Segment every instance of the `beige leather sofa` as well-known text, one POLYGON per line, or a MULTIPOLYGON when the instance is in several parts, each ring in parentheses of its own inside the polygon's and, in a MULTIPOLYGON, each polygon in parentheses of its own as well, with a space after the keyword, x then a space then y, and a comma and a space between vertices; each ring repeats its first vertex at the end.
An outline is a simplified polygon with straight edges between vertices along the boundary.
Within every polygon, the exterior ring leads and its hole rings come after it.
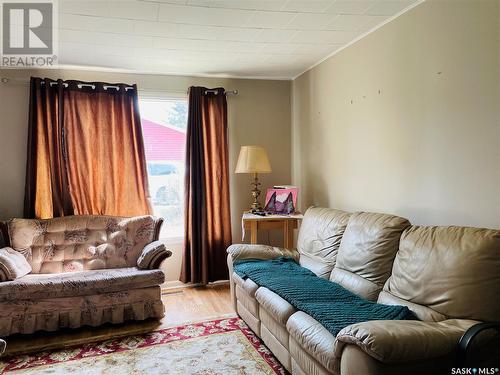
POLYGON ((95 326, 105 323, 119 323, 129 320, 142 320, 148 318, 161 318, 164 314, 164 307, 161 300, 160 285, 164 282, 165 276, 162 270, 158 269, 161 262, 172 254, 157 240, 163 220, 148 216, 127 218, 103 216, 70 216, 46 220, 13 219, 3 225, 3 236, 7 246, 0 248, 0 337, 18 333, 26 334, 41 330, 52 331, 65 327, 75 328, 86 325, 95 326))
POLYGON ((459 340, 466 330, 479 322, 500 320, 500 230, 454 227, 431 227, 411 226, 407 220, 396 216, 373 213, 351 213, 325 208, 310 208, 306 213, 299 232, 297 250, 292 251, 263 245, 233 245, 228 248, 228 262, 231 278, 231 293, 235 310, 271 350, 289 372, 300 375, 349 374, 449 374, 455 364, 459 340), (416 321, 372 321, 347 326, 335 337, 318 322, 306 313, 299 311, 271 290, 257 285, 250 279, 244 280, 232 271, 233 261, 240 259, 271 259, 283 255, 292 256, 303 266, 365 298, 385 304, 407 305, 420 320, 416 321))

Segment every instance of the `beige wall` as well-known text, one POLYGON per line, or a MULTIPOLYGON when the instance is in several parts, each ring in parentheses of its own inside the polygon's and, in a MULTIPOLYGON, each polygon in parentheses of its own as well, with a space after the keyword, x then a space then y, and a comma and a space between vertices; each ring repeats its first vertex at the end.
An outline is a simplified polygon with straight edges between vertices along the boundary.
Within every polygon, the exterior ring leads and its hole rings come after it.
POLYGON ((416 224, 485 226, 500 228, 500 1, 429 1, 420 5, 302 75, 293 82, 292 127, 293 183, 300 186, 303 207, 314 204, 349 210, 369 210, 403 215, 416 224))
MULTIPOLYGON (((262 176, 263 189, 272 184, 293 182, 301 187, 301 208, 314 204, 350 210, 369 210, 404 215, 416 224, 449 224, 500 227, 500 1, 435 1, 429 0, 304 74, 292 83, 292 110, 290 110, 290 82, 276 81, 122 74, 79 71, 0 71, 0 76, 26 79, 31 75, 59 78, 135 83, 147 91, 185 92, 190 85, 223 86, 227 89, 239 89, 240 95, 228 97, 230 153, 232 221, 234 241, 238 243, 241 235, 240 214, 250 203, 249 176, 233 174, 239 147, 244 144, 260 144, 268 149, 273 169, 273 174, 262 176)), ((22 216, 26 150, 28 85, 10 83, 0 85, 0 218, 22 216)), ((175 256, 167 264, 167 280, 177 280, 181 258, 181 244, 170 244, 175 256)), ((272 243, 279 244, 278 236, 271 236, 272 243)), ((260 242, 268 242, 265 234, 260 242)))
MULTIPOLYGON (((148 91, 161 91, 177 93, 185 93, 190 85, 202 85, 208 87, 222 86, 229 90, 237 89, 240 93, 236 96, 228 96, 228 115, 230 162, 230 184, 233 242, 241 242, 241 227, 240 220, 242 211, 250 206, 250 175, 237 175, 233 174, 240 146, 247 144, 256 144, 264 146, 268 151, 273 170, 271 174, 262 176, 263 189, 272 184, 289 184, 291 179, 291 162, 290 95, 291 85, 289 81, 203 78, 171 76, 120 74, 101 72, 75 71, 14 71, 0 70, 0 77, 16 77, 28 80, 30 75, 64 79, 97 80, 111 82, 137 83, 139 88, 148 91)), ((18 217, 22 215, 26 156, 28 106, 29 94, 28 85, 12 83, 0 84, 0 218, 18 217)), ((173 258, 168 262, 167 276, 168 280, 178 280, 181 258, 181 244, 170 244, 174 251, 173 258)))

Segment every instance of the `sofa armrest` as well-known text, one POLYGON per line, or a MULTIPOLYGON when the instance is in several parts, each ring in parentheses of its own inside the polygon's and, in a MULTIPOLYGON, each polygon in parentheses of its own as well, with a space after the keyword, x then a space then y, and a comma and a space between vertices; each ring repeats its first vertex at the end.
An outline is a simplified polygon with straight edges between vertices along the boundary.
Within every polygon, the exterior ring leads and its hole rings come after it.
POLYGON ((5 352, 6 346, 6 342, 4 340, 0 339, 0 356, 5 352))
POLYGON ((268 260, 275 259, 282 256, 291 257, 298 262, 299 257, 299 253, 295 250, 290 250, 282 248, 274 247, 266 245, 253 244, 235 244, 228 247, 227 252, 231 257, 233 261, 247 259, 253 259, 268 260))
POLYGON ((31 272, 32 270, 31 266, 23 255, 17 251, 9 247, 5 247, 0 249, 0 282, 12 280, 22 277, 31 272))
MULTIPOLYGON (((460 339, 459 344, 459 351, 458 355, 459 365, 463 367, 470 367, 471 353, 473 350, 473 346, 474 342, 481 342, 481 339, 477 337, 479 337, 483 331, 487 331, 491 330, 496 331, 497 335, 497 343, 498 341, 498 336, 500 333, 500 322, 490 322, 486 323, 479 323, 472 326, 464 333, 460 339)), ((496 350, 497 356, 500 350, 496 350)), ((499 349, 498 345, 494 345, 499 349)))
POLYGON ((472 320, 450 319, 439 322, 409 321, 396 320, 378 321, 370 321, 351 325, 343 329, 338 333, 335 347, 336 357, 340 357, 343 347, 347 344, 355 344, 370 356, 384 363, 392 363, 428 359, 447 355, 456 352, 461 337, 466 330, 478 322, 472 320))
POLYGON ((159 241, 155 241, 145 246, 142 252, 137 261, 137 266, 142 269, 155 269, 159 268, 162 261, 171 256, 172 252, 166 249, 165 245, 159 241))

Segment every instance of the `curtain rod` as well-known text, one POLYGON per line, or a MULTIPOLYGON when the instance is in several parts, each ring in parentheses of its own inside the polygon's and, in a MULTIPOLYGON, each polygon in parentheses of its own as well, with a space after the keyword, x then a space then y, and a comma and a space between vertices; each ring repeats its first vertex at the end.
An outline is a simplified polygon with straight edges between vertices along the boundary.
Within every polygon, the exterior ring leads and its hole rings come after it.
MULTIPOLYGON (((29 84, 29 80, 5 77, 0 78, 0 82, 5 84, 10 83, 29 84)), ((157 91, 174 92, 173 90, 161 90, 157 89, 139 88, 139 91, 157 91)), ((223 95, 238 95, 238 90, 225 90, 223 95)), ((95 85, 89 84, 79 84, 78 87, 80 88, 84 86, 95 88, 95 85)), ((109 88, 114 88, 118 90, 119 86, 107 85, 103 87, 106 89, 109 88)), ((217 93, 217 90, 206 90, 204 94, 213 93, 217 93)), ((57 82, 52 82, 51 85, 57 84, 57 82)), ((124 89, 132 89, 132 87, 127 87, 124 89)), ((189 94, 189 88, 185 93, 189 94)), ((66 83, 63 84, 67 87, 69 85, 66 83)), ((43 80, 42 83, 46 83, 43 80)), ((179 92, 181 91, 174 91, 179 92)))
POLYGON ((2 77, 1 79, 0 77, 0 82, 4 84, 11 83, 24 84, 29 85, 29 81, 23 79, 11 78, 6 77, 2 77))
MULTIPOLYGON (((10 83, 16 83, 29 85, 29 81, 22 79, 14 79, 6 77, 1 77, 0 82, 5 83, 3 84, 10 83)), ((93 89, 97 88, 94 84, 86 83, 79 83, 81 84, 77 84, 78 88, 86 87, 90 87, 93 89)), ((102 87, 106 90, 110 88, 115 88, 113 89, 119 90, 120 88, 119 86, 113 85, 105 85, 102 87)), ((130 90, 134 88, 131 86, 127 86, 124 90, 130 90)), ((56 85, 59 83, 57 82, 50 82, 50 86, 56 85)), ((68 83, 64 82, 63 83, 64 87, 68 87, 68 83)), ((45 84, 45 80, 41 80, 41 84, 45 84)))
MULTIPOLYGON (((204 91, 205 95, 211 93, 217 95, 219 91, 216 89, 208 89, 204 91)), ((225 90, 224 93, 224 95, 228 95, 231 94, 236 95, 238 94, 238 90, 225 90)), ((189 89, 188 87, 187 94, 189 94, 189 89)))
MULTIPOLYGON (((225 90, 224 92, 224 96, 225 95, 231 94, 236 95, 238 94, 238 90, 225 90)), ((205 94, 211 93, 216 94, 219 92, 216 90, 207 90, 206 89, 205 94)), ((189 91, 188 92, 189 94, 189 91)))

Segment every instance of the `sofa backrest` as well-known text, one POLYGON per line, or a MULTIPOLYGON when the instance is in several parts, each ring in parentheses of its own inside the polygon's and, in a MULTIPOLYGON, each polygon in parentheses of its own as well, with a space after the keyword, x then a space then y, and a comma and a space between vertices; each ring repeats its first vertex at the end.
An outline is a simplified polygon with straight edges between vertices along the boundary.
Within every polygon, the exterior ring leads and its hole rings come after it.
POLYGON ((319 276, 324 278, 328 278, 335 264, 339 245, 348 221, 350 214, 340 210, 316 207, 311 207, 305 212, 299 232, 297 247, 300 256, 299 261, 300 265, 311 270, 319 276))
POLYGON ((351 215, 343 236, 338 253, 335 267, 331 274, 330 280, 335 281, 349 290, 369 300, 376 300, 390 274, 393 262, 397 251, 402 232, 411 225, 407 219, 393 215, 363 212, 358 212, 351 215))
POLYGON ((33 273, 48 273, 71 272, 93 269, 118 268, 135 266, 138 258, 145 246, 158 238, 162 220, 149 216, 134 217, 130 218, 103 216, 81 215, 83 216, 70 216, 45 220, 27 219, 13 219, 7 223, 10 245, 13 249, 22 253, 31 265, 33 273))
POLYGON ((438 321, 450 318, 470 319, 484 321, 500 321, 500 230, 496 230, 462 227, 431 227, 413 226, 405 231, 402 236, 399 249, 394 262, 392 273, 379 297, 380 303, 407 305, 422 320, 438 321))

